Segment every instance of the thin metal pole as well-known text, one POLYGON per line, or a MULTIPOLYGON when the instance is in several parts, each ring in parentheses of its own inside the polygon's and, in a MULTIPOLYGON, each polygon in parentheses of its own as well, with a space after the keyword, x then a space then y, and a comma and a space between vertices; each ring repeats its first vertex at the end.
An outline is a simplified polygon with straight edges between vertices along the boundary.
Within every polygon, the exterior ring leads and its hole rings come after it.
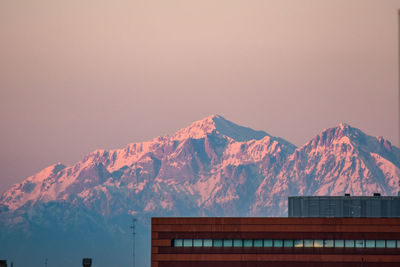
POLYGON ((136 224, 135 226, 137 219, 135 218, 132 219, 132 224, 130 228, 132 229, 133 241, 133 250, 132 254, 133 260, 133 267, 135 267, 135 234, 136 234, 135 232, 136 228, 135 230, 136 224))
POLYGON ((48 259, 46 257, 45 262, 45 267, 47 267, 48 259))

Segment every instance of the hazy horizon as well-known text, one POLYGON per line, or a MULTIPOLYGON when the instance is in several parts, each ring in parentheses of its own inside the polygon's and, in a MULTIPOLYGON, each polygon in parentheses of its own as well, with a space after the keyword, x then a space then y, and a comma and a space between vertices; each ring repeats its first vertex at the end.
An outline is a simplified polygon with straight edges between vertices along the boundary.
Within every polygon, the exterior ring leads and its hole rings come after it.
POLYGON ((113 1, 56 1, 45 0, 37 2, 21 1, 4 1, 0 3, 0 121, 2 125, 0 179, 0 193, 47 166, 59 162, 71 165, 96 148, 119 148, 129 143, 150 140, 155 137, 172 133, 212 114, 218 114, 235 123, 281 137, 298 146, 302 145, 324 129, 345 122, 371 135, 384 137, 399 147, 399 49, 398 0, 316 1, 194 1, 113 1))

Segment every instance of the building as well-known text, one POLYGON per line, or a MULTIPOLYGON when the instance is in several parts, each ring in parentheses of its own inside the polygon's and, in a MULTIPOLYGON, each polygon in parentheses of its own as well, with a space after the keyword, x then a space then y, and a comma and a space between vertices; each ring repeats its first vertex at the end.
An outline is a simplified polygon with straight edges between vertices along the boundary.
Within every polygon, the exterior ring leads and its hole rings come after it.
POLYGON ((297 267, 303 266, 348 267, 355 267, 400 266, 400 218, 152 218, 152 267, 219 266, 240 267, 262 266, 297 267))
POLYGON ((332 197, 328 196, 311 196, 289 197, 288 200, 288 213, 289 217, 368 217, 387 218, 400 217, 400 197, 388 196, 379 196, 381 195, 375 192, 374 196, 351 196, 347 194, 343 196, 332 197))
POLYGON ((311 266, 340 267, 355 267, 400 266, 400 232, 399 197, 381 197, 377 194, 372 197, 304 197, 289 198, 289 218, 152 218, 152 267, 215 266, 243 267, 262 266, 296 267, 311 266))

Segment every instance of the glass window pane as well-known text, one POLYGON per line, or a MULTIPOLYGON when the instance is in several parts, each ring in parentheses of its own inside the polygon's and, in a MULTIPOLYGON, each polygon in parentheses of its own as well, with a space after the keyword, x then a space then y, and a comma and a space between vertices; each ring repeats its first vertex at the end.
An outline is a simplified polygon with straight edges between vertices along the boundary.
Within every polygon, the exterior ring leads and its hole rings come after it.
POLYGON ((293 247, 293 240, 284 240, 284 247, 293 247))
POLYGON ((376 240, 376 248, 385 248, 385 240, 376 240))
POLYGON ((317 248, 322 248, 323 246, 323 240, 314 240, 314 247, 317 248))
POLYGON ((212 247, 212 239, 204 239, 203 242, 203 246, 206 247, 212 247))
POLYGON ((397 248, 400 248, 400 240, 397 240, 397 248))
POLYGON ((193 247, 202 247, 202 243, 204 243, 202 241, 204 240, 201 239, 194 239, 193 242, 193 247))
POLYGON ((313 240, 304 240, 304 247, 313 247, 313 240))
POLYGON ((238 239, 236 240, 234 240, 233 243, 234 247, 242 247, 243 246, 242 241, 243 240, 238 239))
POLYGON ((183 245, 183 240, 181 239, 174 239, 174 241, 173 246, 176 247, 182 247, 183 245))
POLYGON ((222 247, 223 243, 223 241, 218 239, 219 240, 214 240, 214 242, 213 246, 216 247, 222 247))
POLYGON ((348 248, 354 248, 354 242, 355 244, 354 240, 345 240, 345 247, 348 248))
POLYGON ((192 247, 193 244, 192 239, 184 239, 183 242, 183 246, 186 247, 192 247))
POLYGON ((254 240, 254 245, 253 243, 254 247, 262 247, 263 245, 263 240, 254 240))
POLYGON ((358 248, 364 248, 365 246, 365 241, 363 240, 356 240, 355 243, 355 247, 358 248))
POLYGON ((386 243, 386 247, 389 248, 396 248, 396 241, 394 240, 387 240, 386 243))
POLYGON ((343 248, 344 246, 344 240, 335 240, 335 247, 338 248, 343 248))
POLYGON ((283 240, 273 240, 273 246, 276 247, 282 247, 283 245, 283 240))
POLYGON ((264 247, 273 247, 273 240, 269 239, 268 240, 264 240, 264 247))
POLYGON ((231 240, 223 240, 223 246, 226 247, 232 247, 233 245, 233 241, 231 240))
POLYGON ((243 246, 246 247, 252 247, 253 245, 253 240, 252 240, 247 239, 243 241, 243 246))
POLYGON ((294 240, 294 247, 303 247, 303 240, 294 240))
POLYGON ((375 240, 367 240, 365 241, 366 245, 365 247, 368 248, 375 248, 375 240))
POLYGON ((324 247, 329 248, 335 247, 334 246, 334 240, 324 240, 324 247))

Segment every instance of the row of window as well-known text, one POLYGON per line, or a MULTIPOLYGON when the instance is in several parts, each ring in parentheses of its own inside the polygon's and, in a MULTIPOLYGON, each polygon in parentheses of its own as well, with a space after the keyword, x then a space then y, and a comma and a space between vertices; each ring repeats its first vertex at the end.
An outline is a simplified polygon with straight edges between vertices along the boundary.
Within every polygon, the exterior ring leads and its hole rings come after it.
POLYGON ((271 247, 282 248, 323 248, 400 248, 400 240, 328 240, 314 240, 312 239, 296 240, 268 239, 172 239, 172 247, 266 247, 273 248, 271 247))

